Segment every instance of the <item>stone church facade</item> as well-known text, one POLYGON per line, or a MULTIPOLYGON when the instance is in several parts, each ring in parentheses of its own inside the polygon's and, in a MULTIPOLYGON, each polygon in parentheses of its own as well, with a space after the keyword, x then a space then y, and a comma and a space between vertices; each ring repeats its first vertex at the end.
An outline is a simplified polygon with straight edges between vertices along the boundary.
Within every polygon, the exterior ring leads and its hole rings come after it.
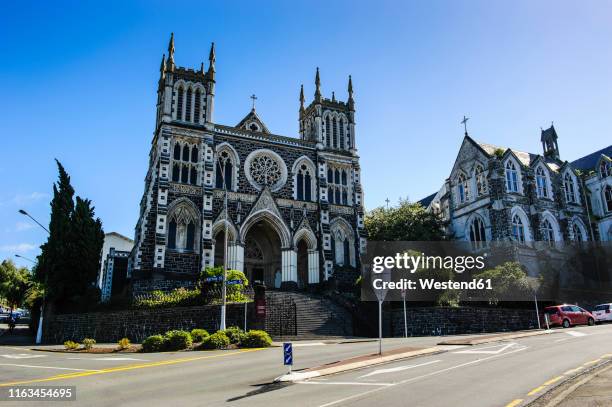
POLYGON ((520 242, 541 241, 559 242, 564 241, 587 241, 596 239, 585 208, 586 197, 583 183, 573 164, 560 159, 557 131, 552 127, 541 132, 542 154, 535 154, 475 141, 466 133, 449 177, 439 191, 424 202, 430 210, 441 213, 447 228, 446 232, 454 240, 477 241, 516 241, 520 242))
POLYGON ((358 268, 360 254, 365 246, 363 195, 360 178, 359 159, 355 145, 355 108, 351 78, 348 83, 348 98, 346 102, 322 97, 319 71, 316 72, 314 100, 306 106, 303 86, 300 93, 299 122, 299 139, 271 133, 254 108, 235 126, 222 125, 214 122, 214 103, 216 91, 215 48, 212 44, 207 69, 189 69, 176 66, 173 36, 169 43, 168 56, 162 58, 158 88, 156 126, 149 156, 149 164, 130 263, 130 276, 137 289, 165 289, 192 285, 198 274, 206 267, 223 264, 225 233, 228 241, 227 257, 229 268, 243 271, 251 281, 264 283, 268 287, 294 289, 316 285, 333 277, 337 269, 358 268))

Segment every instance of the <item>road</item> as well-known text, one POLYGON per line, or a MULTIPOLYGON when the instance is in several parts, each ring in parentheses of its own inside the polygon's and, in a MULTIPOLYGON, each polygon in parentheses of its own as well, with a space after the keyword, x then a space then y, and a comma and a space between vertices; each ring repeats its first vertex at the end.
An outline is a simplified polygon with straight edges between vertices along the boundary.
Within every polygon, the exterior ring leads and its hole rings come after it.
MULTIPOLYGON (((65 405, 84 406, 279 406, 457 406, 480 407, 516 405, 535 398, 553 384, 604 357, 612 356, 612 324, 593 327, 576 327, 551 334, 469 347, 447 347, 446 352, 391 363, 291 384, 271 384, 272 380, 286 371, 281 364, 282 352, 280 348, 203 352, 179 352, 155 354, 123 354, 103 355, 38 352, 22 347, 0 347, 0 386, 15 383, 25 386, 50 385, 76 385, 77 401, 65 405)), ((333 344, 311 343, 295 346, 295 369, 311 367, 378 350, 376 342, 333 344)), ((405 346, 432 346, 440 338, 385 339, 385 349, 405 346)), ((7 405, 27 406, 27 402, 1 403, 7 405)))

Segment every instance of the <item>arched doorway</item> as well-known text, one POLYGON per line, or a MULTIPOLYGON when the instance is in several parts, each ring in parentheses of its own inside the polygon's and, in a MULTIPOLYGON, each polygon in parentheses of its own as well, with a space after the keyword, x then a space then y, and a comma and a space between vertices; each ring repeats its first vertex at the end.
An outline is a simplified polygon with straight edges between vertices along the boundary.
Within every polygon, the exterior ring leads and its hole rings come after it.
POLYGON ((244 242, 245 246, 244 251, 244 271, 247 277, 253 284, 258 283, 263 284, 268 288, 280 288, 281 282, 281 242, 277 233, 269 223, 265 220, 259 220, 249 228, 246 234, 244 242))
POLYGON ((302 238, 298 243, 296 247, 297 255, 297 270, 298 284, 298 288, 302 289, 308 286, 309 281, 308 270, 308 246, 307 242, 302 238))

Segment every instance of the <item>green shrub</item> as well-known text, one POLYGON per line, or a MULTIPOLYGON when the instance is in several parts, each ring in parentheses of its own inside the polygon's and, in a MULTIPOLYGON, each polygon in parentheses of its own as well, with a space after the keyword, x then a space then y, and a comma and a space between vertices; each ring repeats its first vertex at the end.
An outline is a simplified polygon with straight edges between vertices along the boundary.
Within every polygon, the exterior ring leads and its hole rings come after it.
POLYGON ((75 350, 79 348, 79 344, 76 342, 69 340, 64 342, 65 349, 70 350, 75 350))
POLYGON ((152 335, 145 339, 142 343, 142 348, 143 352, 159 352, 165 349, 166 340, 164 336, 160 335, 152 335))
POLYGON ((123 338, 118 341, 118 349, 120 350, 124 350, 129 348, 131 344, 130 340, 127 338, 123 338))
POLYGON ((230 340, 224 332, 219 331, 205 338, 201 345, 201 349, 222 349, 227 348, 230 344, 230 340))
POLYGON ((241 347, 248 348, 259 348, 268 347, 272 344, 272 340, 268 333, 262 330, 251 330, 246 333, 244 338, 241 343, 241 347))
POLYGON ((237 344, 241 343, 244 339, 245 338, 245 334, 243 330, 238 327, 234 326, 226 329, 227 330, 222 331, 229 339, 231 344, 237 344))
POLYGON ((96 344, 96 340, 91 338, 84 338, 82 342, 83 345, 86 350, 89 350, 93 348, 93 344, 94 346, 96 344))
POLYGON ((205 329, 196 329, 198 328, 191 330, 191 335, 193 342, 201 342, 207 337, 210 335, 205 329))
POLYGON ((169 331, 164 335, 166 340, 166 349, 172 351, 185 349, 190 348, 193 342, 192 338, 189 332, 185 331, 177 330, 169 331))
POLYGON ((200 289, 186 289, 181 287, 169 292, 165 292, 158 290, 152 291, 148 296, 139 298, 134 301, 133 306, 135 308, 142 308, 149 309, 154 308, 182 306, 188 306, 201 305, 203 301, 200 289))

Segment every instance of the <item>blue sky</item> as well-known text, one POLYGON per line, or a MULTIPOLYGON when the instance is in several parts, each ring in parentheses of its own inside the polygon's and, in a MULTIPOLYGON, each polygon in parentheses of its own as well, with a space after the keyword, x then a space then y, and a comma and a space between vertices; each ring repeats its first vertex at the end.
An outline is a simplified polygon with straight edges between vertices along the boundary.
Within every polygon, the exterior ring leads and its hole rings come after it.
POLYGON ((448 175, 464 133, 459 122, 464 114, 470 116, 469 130, 474 139, 540 153, 539 129, 555 121, 562 158, 572 160, 610 144, 612 125, 612 1, 378 1, 312 1, 272 2, 237 1, 227 2, 16 2, 4 3, 0 15, 1 146, 0 177, 0 260, 18 253, 34 259, 46 233, 16 212, 20 207, 47 224, 52 182, 56 180, 55 156, 67 167, 78 195, 92 199, 106 229, 132 236, 137 217, 154 123, 158 67, 172 30, 176 38, 176 61, 180 66, 197 67, 206 60, 211 41, 217 44, 217 86, 215 121, 233 126, 250 110, 249 94, 258 94, 258 113, 273 133, 297 137, 298 93, 302 82, 309 102, 313 96, 315 67, 320 66, 323 96, 345 99, 348 74, 353 76, 357 113, 357 144, 361 158, 366 207, 370 209, 403 196, 415 201, 435 191, 448 175))

